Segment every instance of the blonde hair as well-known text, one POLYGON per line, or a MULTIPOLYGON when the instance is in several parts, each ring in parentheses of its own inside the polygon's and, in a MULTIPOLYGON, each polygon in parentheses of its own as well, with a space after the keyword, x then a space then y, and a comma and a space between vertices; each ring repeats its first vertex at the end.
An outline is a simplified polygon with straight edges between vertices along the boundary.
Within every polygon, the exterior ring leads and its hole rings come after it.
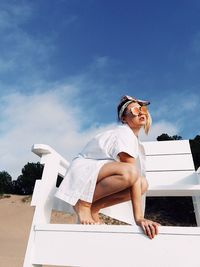
MULTIPOLYGON (((149 131, 152 124, 152 119, 150 114, 148 110, 147 109, 147 113, 146 118, 147 118, 146 123, 144 126, 144 130, 147 135, 149 131)), ((124 114, 121 118, 120 120, 118 117, 118 119, 123 125, 125 123, 124 118, 123 120, 124 116, 124 114)), ((125 111, 127 108, 126 106, 126 108, 125 111)))
POLYGON ((148 110, 147 109, 147 113, 146 118, 147 116, 146 124, 144 126, 144 130, 147 135, 149 131, 152 123, 152 119, 150 114, 148 110))

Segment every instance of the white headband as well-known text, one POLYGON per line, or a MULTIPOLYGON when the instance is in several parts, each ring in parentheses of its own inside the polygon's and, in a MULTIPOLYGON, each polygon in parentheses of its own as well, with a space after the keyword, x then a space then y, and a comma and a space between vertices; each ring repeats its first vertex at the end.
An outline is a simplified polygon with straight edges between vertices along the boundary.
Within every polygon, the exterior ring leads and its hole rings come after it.
POLYGON ((119 118, 121 121, 122 116, 124 111, 130 103, 135 102, 133 100, 129 100, 131 101, 127 101, 124 105, 123 104, 119 112, 119 118))

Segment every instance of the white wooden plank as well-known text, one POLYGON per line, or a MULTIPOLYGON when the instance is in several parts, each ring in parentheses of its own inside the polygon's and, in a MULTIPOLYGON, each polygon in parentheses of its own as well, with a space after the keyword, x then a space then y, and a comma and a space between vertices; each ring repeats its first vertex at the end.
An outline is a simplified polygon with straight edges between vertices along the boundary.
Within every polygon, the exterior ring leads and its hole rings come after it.
POLYGON ((32 152, 39 156, 40 157, 50 154, 54 157, 57 158, 59 158, 60 164, 60 165, 66 169, 69 167, 69 162, 57 152, 51 147, 49 145, 43 144, 34 144, 32 147, 32 152))
MULTIPOLYGON (((144 234, 139 226, 119 225, 94 225, 62 224, 53 224, 47 223, 49 224, 39 224, 35 225, 34 230, 35 232, 42 231, 47 231, 52 232, 50 231, 60 232, 58 231, 65 232, 86 232, 113 233, 117 233, 144 234)), ((200 227, 195 227, 165 226, 160 226, 159 229, 159 234, 165 234, 184 235, 200 235, 200 227)))
POLYGON ((67 171, 68 167, 64 166, 60 164, 59 167, 58 171, 58 175, 61 175, 59 176, 64 177, 67 171))
POLYGON ((199 196, 193 196, 193 203, 195 215, 196 220, 197 224, 197 226, 200 226, 200 193, 199 196))
MULTIPOLYGON (((135 220, 133 214, 132 202, 131 201, 128 201, 121 203, 105 208, 101 209, 100 212, 106 215, 123 222, 127 223, 131 225, 136 225, 135 220)), ((143 194, 142 197, 142 203, 143 215, 145 212, 146 198, 146 194, 143 194)))
POLYGON ((193 160, 191 154, 183 154, 185 155, 179 154, 181 155, 165 155, 151 156, 147 156, 146 159, 146 170, 149 171, 160 171, 179 170, 194 170, 194 165, 193 160))
POLYGON ((188 229, 181 227, 180 231, 174 227, 165 231, 165 227, 160 227, 160 234, 152 240, 148 239, 143 233, 136 228, 130 226, 125 226, 112 227, 113 231, 101 231, 100 228, 104 226, 95 227, 91 226, 87 227, 82 226, 79 231, 73 230, 72 228, 65 232, 63 226, 59 226, 59 231, 37 231, 35 235, 35 248, 32 260, 34 264, 44 264, 71 266, 83 266, 92 267, 107 266, 146 267, 161 267, 170 267, 179 266, 186 267, 191 266, 195 267, 199 266, 199 250, 200 236, 199 229, 188 227, 188 229), (87 231, 89 228, 94 230, 87 231), (152 256, 156 253, 156 257, 152 256), (102 256, 100 256, 99 251, 102 256))
POLYGON ((157 155, 166 154, 178 154, 191 153, 190 145, 188 140, 178 140, 174 141, 161 141, 143 142, 143 144, 145 148, 146 155, 152 155, 159 154, 157 155))
POLYGON ((170 185, 174 184, 174 186, 183 185, 199 184, 198 179, 198 177, 196 173, 192 171, 167 171, 165 172, 148 172, 146 173, 146 177, 148 181, 150 187, 155 186, 163 186, 170 185))
POLYGON ((200 196, 200 185, 172 185, 166 186, 160 185, 162 186, 155 186, 149 187, 148 191, 147 192, 147 196, 200 196))
POLYGON ((132 225, 136 225, 135 222, 134 215, 133 217, 132 205, 131 201, 128 201, 102 209, 100 212, 106 215, 118 220, 132 225))
MULTIPOLYGON (((30 255, 32 255, 32 259, 31 265, 36 264, 64 265, 92 267, 99 266, 110 266, 143 267, 145 266, 160 267, 161 262, 163 267, 188 266, 199 267, 198 246, 200 242, 200 228, 187 227, 173 228, 160 227, 160 234, 153 240, 149 240, 141 231, 139 227, 125 226, 98 226, 68 225, 48 224, 52 205, 56 202, 54 197, 55 189, 55 182, 58 172, 64 175, 68 164, 68 162, 49 146, 43 145, 37 145, 33 148, 33 152, 42 157, 42 162, 47 164, 44 177, 45 185, 43 195, 42 204, 36 201, 37 205, 30 237, 28 255, 24 266, 28 267, 30 262, 30 255), (44 222, 45 224, 37 226, 37 222, 44 222), (99 257, 100 250, 103 257, 99 257), (156 253, 156 257, 152 257, 156 253)), ((147 194, 152 195, 171 196, 188 195, 192 196, 196 194, 200 195, 200 186, 194 172, 194 166, 188 141, 166 141, 162 142, 149 142, 145 144, 146 153, 154 156, 147 156, 147 179, 149 179, 150 188, 147 194)))
POLYGON ((38 199, 39 201, 41 187, 42 181, 43 180, 36 180, 33 193, 31 202, 31 206, 36 206, 38 199))

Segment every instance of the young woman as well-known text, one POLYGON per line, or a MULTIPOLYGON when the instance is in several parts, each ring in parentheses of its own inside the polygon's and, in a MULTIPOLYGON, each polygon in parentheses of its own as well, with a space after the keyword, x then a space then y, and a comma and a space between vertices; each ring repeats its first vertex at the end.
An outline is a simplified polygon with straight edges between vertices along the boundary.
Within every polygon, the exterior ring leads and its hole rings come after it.
POLYGON ((131 200, 136 224, 142 228, 145 234, 152 239, 158 232, 158 223, 148 220, 143 217, 142 202, 142 195, 147 191, 148 185, 145 175, 145 158, 144 149, 138 138, 139 131, 143 128, 147 134, 151 124, 151 117, 147 109, 149 102, 136 99, 129 96, 123 96, 118 106, 118 119, 122 124, 111 130, 106 131, 97 135, 88 143, 82 151, 72 162, 67 173, 56 194, 57 197, 67 202, 73 206, 82 224, 93 224, 100 223, 99 214, 100 209, 126 201, 131 200))

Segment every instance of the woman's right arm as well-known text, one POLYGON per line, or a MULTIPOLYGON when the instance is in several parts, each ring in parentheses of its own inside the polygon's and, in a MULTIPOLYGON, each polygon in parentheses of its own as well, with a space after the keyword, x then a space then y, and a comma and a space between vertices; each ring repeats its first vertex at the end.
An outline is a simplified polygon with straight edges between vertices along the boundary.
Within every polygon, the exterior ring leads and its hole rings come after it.
MULTIPOLYGON (((144 232, 148 237, 152 239, 156 235, 158 234, 158 226, 161 225, 157 223, 150 220, 145 219, 143 215, 142 202, 141 182, 140 178, 139 180, 138 178, 137 180, 134 184, 130 189, 131 198, 134 216, 136 224, 142 228, 144 232)), ((128 153, 121 152, 119 155, 120 161, 123 162, 129 163, 135 166, 136 169, 136 162, 135 158, 134 158, 127 154, 128 153)))

